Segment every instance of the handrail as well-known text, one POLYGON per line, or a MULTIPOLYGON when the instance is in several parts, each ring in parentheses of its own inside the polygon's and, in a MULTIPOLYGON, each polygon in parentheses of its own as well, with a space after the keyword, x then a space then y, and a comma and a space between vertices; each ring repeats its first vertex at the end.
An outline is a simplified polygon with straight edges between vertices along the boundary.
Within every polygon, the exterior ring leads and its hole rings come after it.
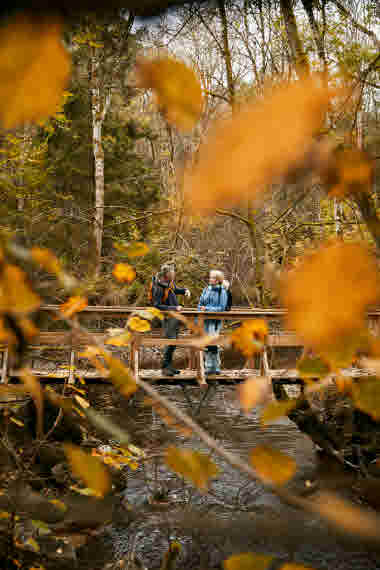
MULTIPOLYGON (((214 318, 233 319, 237 317, 249 318, 256 317, 282 317, 287 315, 288 311, 284 308, 250 308, 234 308, 230 311, 212 312, 199 311, 197 308, 183 308, 180 313, 189 316, 205 316, 214 318)), ((136 311, 150 308, 145 306, 133 307, 135 306, 106 306, 92 305, 81 310, 80 314, 97 314, 107 316, 126 316, 136 311)), ((39 310, 52 313, 60 309, 60 305, 42 305, 39 310)), ((368 317, 380 317, 380 308, 374 308, 367 312, 368 317)))

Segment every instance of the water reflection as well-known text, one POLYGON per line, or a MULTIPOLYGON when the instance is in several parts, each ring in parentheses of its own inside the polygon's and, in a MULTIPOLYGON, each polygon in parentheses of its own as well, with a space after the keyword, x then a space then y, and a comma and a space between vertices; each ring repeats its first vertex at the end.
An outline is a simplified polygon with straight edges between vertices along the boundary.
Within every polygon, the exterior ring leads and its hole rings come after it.
MULTIPOLYGON (((339 544, 319 522, 283 504, 259 483, 249 480, 218 457, 211 454, 221 471, 220 476, 214 480, 208 494, 202 494, 168 470, 159 458, 155 457, 141 465, 138 470, 127 472, 126 500, 144 512, 143 520, 129 529, 112 527, 110 538, 113 555, 120 557, 128 553, 131 539, 135 540, 136 552, 141 556, 148 568, 159 568, 161 555, 167 547, 168 539, 178 539, 185 545, 181 568, 214 567, 228 554, 241 551, 254 550, 273 554, 283 559, 291 559, 320 568, 330 568, 333 564, 337 569, 380 568, 374 560, 362 549, 339 544), (159 488, 167 494, 169 506, 159 511, 147 503, 148 496, 159 488), (216 530, 208 526, 202 529, 202 517, 204 524, 211 515, 227 525, 227 531, 216 530), (196 513, 193 526, 189 523, 195 509, 196 513)), ((257 444, 268 444, 292 456, 297 461, 298 471, 290 486, 300 489, 312 473, 315 463, 314 445, 286 417, 264 428, 260 425, 260 410, 256 409, 247 415, 242 414, 236 399, 235 387, 218 385, 200 407, 201 394, 198 387, 158 386, 159 391, 177 404, 179 408, 191 415, 225 447, 248 461, 250 452, 257 444)), ((133 443, 146 449, 148 454, 155 455, 168 443, 208 452, 202 442, 196 437, 186 440, 175 431, 167 427, 152 409, 143 405, 143 396, 139 391, 132 402, 128 402, 109 386, 91 386, 89 390, 89 399, 96 408, 107 414, 133 435, 133 443)))

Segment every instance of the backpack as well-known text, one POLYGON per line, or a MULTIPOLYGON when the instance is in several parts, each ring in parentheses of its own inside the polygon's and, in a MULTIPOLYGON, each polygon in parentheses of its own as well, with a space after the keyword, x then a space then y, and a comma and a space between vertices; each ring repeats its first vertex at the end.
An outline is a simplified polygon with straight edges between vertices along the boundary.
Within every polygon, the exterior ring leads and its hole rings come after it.
MULTIPOLYGON (((151 280, 149 287, 147 296, 148 300, 148 304, 151 306, 154 306, 155 299, 157 294, 157 288, 161 286, 157 283, 157 277, 154 275, 151 280)), ((162 299, 162 304, 164 304, 168 296, 169 292, 169 287, 165 287, 162 299)))

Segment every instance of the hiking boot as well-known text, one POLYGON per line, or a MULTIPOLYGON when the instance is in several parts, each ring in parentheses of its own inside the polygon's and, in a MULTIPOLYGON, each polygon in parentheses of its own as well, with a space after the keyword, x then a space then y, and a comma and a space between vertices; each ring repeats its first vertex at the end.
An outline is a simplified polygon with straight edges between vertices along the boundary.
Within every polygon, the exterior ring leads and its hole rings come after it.
POLYGON ((176 374, 174 370, 169 366, 162 368, 162 372, 164 375, 173 377, 176 374))
POLYGON ((173 374, 180 374, 180 370, 179 370, 175 368, 171 365, 170 366, 171 370, 175 373, 173 374))

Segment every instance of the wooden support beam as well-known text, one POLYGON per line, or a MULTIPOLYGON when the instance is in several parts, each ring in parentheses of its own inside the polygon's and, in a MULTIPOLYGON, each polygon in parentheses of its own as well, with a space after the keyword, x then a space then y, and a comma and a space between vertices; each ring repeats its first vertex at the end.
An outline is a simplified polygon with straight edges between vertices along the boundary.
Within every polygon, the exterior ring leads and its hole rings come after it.
POLYGON ((139 374, 139 345, 136 341, 132 341, 131 346, 131 367, 136 380, 138 380, 139 374))
POLYGON ((197 359, 198 363, 197 370, 197 380, 199 385, 201 389, 207 389, 208 384, 207 383, 205 377, 204 359, 204 355, 203 350, 197 350, 197 359))
POLYGON ((68 382, 70 385, 75 384, 75 376, 74 372, 75 364, 75 353, 74 349, 71 349, 70 355, 69 374, 68 382))
POLYGON ((6 347, 4 351, 3 349, 2 358, 2 362, 1 379, 1 383, 6 384, 4 383, 8 383, 8 376, 9 356, 9 351, 6 347))

